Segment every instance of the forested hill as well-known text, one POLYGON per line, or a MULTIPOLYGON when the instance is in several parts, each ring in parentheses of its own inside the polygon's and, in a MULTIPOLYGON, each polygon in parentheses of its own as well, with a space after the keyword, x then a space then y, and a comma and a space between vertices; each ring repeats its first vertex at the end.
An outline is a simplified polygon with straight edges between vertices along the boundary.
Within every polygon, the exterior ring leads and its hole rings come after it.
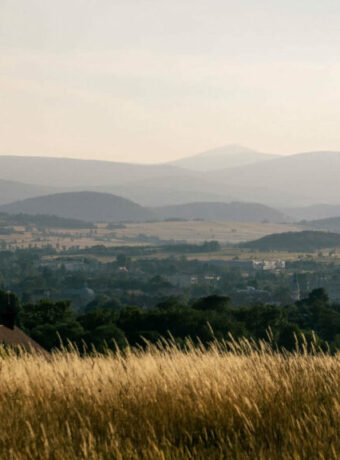
POLYGON ((274 234, 266 236, 257 240, 252 241, 240 244, 240 247, 265 251, 275 250, 280 251, 305 252, 313 252, 320 249, 340 247, 340 234, 336 233, 317 231, 303 231, 299 232, 291 232, 274 234))
POLYGON ((163 219, 177 218, 191 220, 198 219, 202 219, 210 221, 223 221, 246 222, 261 222, 265 221, 272 222, 283 222, 286 218, 284 214, 271 207, 256 203, 234 202, 229 203, 217 202, 194 202, 189 204, 159 207, 153 209, 158 218, 163 219))
POLYGON ((70 193, 63 193, 38 197, 16 202, 8 205, 0 206, 0 212, 12 214, 19 214, 21 213, 33 215, 41 214, 52 215, 64 218, 70 218, 77 219, 89 222, 101 221, 110 222, 133 221, 146 221, 154 218, 152 211, 124 198, 110 194, 91 192, 74 192, 70 193))

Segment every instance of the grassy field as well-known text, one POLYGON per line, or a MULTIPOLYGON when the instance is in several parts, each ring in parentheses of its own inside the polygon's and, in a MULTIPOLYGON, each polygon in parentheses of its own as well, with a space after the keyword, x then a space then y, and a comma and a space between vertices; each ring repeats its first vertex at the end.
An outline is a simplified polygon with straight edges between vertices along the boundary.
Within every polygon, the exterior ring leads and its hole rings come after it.
POLYGON ((198 243, 206 241, 216 240, 222 243, 236 243, 256 239, 270 234, 291 231, 300 231, 301 227, 283 224, 259 223, 221 222, 195 221, 186 221, 182 222, 162 222, 131 224, 127 224, 126 229, 120 229, 116 231, 117 237, 135 237, 141 234, 158 237, 163 240, 184 240, 190 243, 198 243))
POLYGON ((0 358, 0 457, 7 460, 40 459, 70 460, 81 459, 179 459, 263 459, 338 459, 340 454, 340 356, 308 355, 302 352, 289 355, 276 354, 264 345, 256 349, 245 342, 240 345, 235 344, 232 351, 217 345, 208 350, 190 347, 185 352, 164 344, 163 349, 150 348, 146 351, 130 351, 124 356, 119 355, 97 356, 81 358, 75 353, 54 354, 50 360, 35 356, 14 356, 0 358))
POLYGON ((51 229, 44 231, 35 230, 26 232, 24 227, 14 227, 14 232, 9 235, 0 235, 0 246, 2 242, 15 247, 26 248, 34 246, 39 247, 47 245, 69 248, 73 246, 78 246, 82 248, 97 245, 103 245, 109 247, 116 246, 149 244, 144 237, 153 237, 165 240, 187 241, 189 243, 198 243, 211 240, 216 240, 222 243, 237 243, 255 239, 271 234, 289 231, 299 231, 303 228, 284 224, 221 222, 188 221, 184 222, 161 222, 124 224, 124 228, 111 230, 100 224, 96 229, 78 229, 74 230, 64 229, 51 229))

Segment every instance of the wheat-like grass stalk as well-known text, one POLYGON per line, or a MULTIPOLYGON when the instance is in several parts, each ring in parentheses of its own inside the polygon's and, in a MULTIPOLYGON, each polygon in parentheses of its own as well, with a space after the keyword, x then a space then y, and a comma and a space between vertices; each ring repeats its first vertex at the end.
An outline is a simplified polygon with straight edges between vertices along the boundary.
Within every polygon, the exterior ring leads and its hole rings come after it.
POLYGON ((146 349, 135 349, 102 355, 96 353, 83 357, 74 349, 54 353, 51 358, 24 353, 0 352, 0 458, 12 460, 35 459, 211 459, 337 459, 340 455, 340 355, 331 356, 317 352, 307 353, 306 349, 290 354, 275 353, 266 343, 255 344, 245 341, 212 344, 208 349, 202 346, 195 347, 188 341, 186 347, 181 349, 173 343, 162 342, 155 346, 147 344, 146 349))

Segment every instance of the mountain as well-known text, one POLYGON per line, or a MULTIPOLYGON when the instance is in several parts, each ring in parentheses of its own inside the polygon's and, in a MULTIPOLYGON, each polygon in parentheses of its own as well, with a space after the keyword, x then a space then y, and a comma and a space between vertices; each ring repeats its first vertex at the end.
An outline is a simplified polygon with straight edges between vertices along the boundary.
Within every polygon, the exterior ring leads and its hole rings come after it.
POLYGON ((279 251, 302 252, 313 252, 320 249, 340 247, 340 234, 320 231, 303 231, 299 232, 292 232, 272 234, 256 240, 240 244, 239 246, 243 248, 255 249, 262 251, 272 251, 274 250, 279 251))
POLYGON ((270 207, 256 203, 251 203, 233 202, 229 203, 213 202, 195 202, 182 205, 152 208, 158 218, 165 219, 177 218, 191 220, 198 219, 202 219, 210 221, 223 221, 246 222, 261 222, 265 221, 272 222, 283 222, 285 218, 284 214, 270 207))
POLYGON ((19 182, 3 180, 0 179, 0 205, 6 204, 15 201, 38 196, 45 195, 49 193, 55 193, 58 189, 54 187, 40 186, 21 183, 19 182))
POLYGON ((100 221, 112 222, 133 221, 142 221, 151 220, 155 217, 151 211, 129 200, 114 195, 94 192, 69 192, 43 196, 15 202, 11 204, 0 206, 0 212, 11 214, 21 214, 19 213, 34 215, 41 214, 59 216, 57 217, 77 219, 89 222, 100 221))
POLYGON ((313 152, 288 156, 261 163, 209 173, 210 180, 214 179, 216 184, 225 184, 225 191, 240 190, 239 199, 255 201, 273 205, 291 206, 293 202, 295 206, 307 206, 319 202, 334 204, 340 204, 340 183, 339 179, 340 163, 340 152, 330 152, 313 152))
POLYGON ((261 153, 251 149, 238 145, 229 145, 206 151, 202 153, 178 160, 171 163, 173 165, 190 170, 203 172, 235 167, 261 162, 270 160, 278 157, 275 155, 261 153))
POLYGON ((197 177, 195 173, 183 170, 171 165, 145 165, 92 160, 84 160, 64 158, 54 158, 11 156, 0 156, 0 178, 2 179, 46 186, 82 188, 117 185, 130 184, 136 181, 145 181, 150 182, 154 178, 161 176, 176 177, 197 177))
POLYGON ((333 218, 322 219, 310 221, 305 221, 301 223, 305 227, 311 229, 324 230, 332 232, 340 233, 340 217, 331 217, 333 218))
MULTIPOLYGON (((65 191, 91 191, 115 194, 148 206, 159 206, 181 204, 192 202, 229 202, 233 201, 254 202, 281 208, 310 206, 320 202, 330 205, 340 205, 340 182, 337 175, 340 170, 340 152, 312 152, 281 157, 242 166, 223 168, 207 172, 193 171, 169 164, 163 165, 141 165, 98 161, 29 157, 8 157, 0 156, 0 179, 38 185, 45 187, 54 187, 53 191, 42 192, 38 190, 32 191, 32 196, 65 191)), ((27 196, 18 195, 12 199, 21 199, 27 196)))

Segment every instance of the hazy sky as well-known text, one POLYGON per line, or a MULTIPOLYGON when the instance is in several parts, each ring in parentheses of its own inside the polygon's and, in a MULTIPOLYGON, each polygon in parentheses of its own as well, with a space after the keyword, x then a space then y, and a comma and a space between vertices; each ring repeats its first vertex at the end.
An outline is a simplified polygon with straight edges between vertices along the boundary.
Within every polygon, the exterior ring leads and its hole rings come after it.
POLYGON ((0 154, 62 156, 144 162, 167 161, 230 143, 240 143, 265 152, 282 153, 324 149, 340 150, 340 1, 334 0, 0 0, 0 154))

